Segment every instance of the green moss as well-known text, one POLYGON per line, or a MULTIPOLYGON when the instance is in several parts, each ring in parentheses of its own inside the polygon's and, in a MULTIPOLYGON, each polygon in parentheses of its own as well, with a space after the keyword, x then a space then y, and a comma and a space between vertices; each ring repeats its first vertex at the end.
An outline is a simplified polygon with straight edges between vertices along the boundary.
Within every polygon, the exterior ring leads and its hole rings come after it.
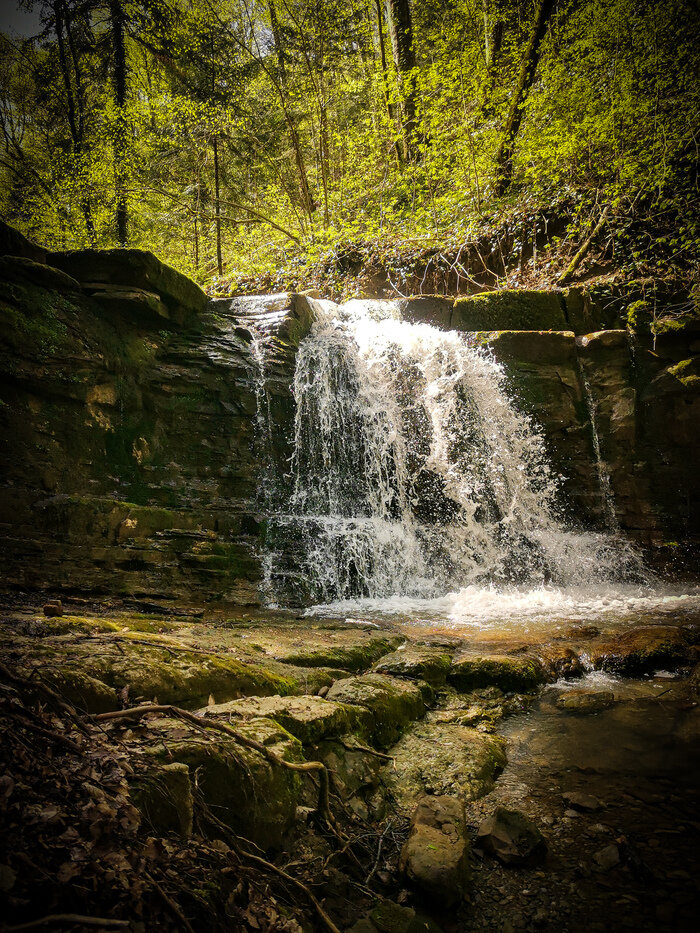
POLYGON ((696 388, 700 387, 700 357, 693 357, 693 358, 682 361, 668 368, 668 373, 672 376, 680 381, 685 388, 696 388))
POLYGON ((193 822, 193 803, 192 788, 188 766, 181 762, 174 762, 159 766, 152 766, 129 781, 129 791, 131 799, 152 831, 159 836, 174 831, 187 839, 192 834, 193 822))
POLYGON ((458 299, 455 303, 451 320, 451 328, 463 331, 493 331, 516 330, 526 331, 567 330, 561 294, 556 292, 538 291, 501 290, 458 299))
POLYGON ((532 658, 501 655, 489 656, 463 656, 455 659, 447 678, 448 682, 456 688, 468 692, 478 688, 494 686, 506 691, 525 691, 533 689, 547 680, 546 672, 540 662, 532 658))
POLYGON ((424 696, 417 685, 377 673, 337 680, 327 693, 327 699, 346 704, 363 706, 372 712, 372 734, 374 741, 381 746, 388 747, 395 741, 408 723, 422 716, 425 710, 424 696))
POLYGON ((375 670, 379 672, 422 680, 432 685, 438 686, 444 684, 451 665, 451 655, 443 650, 416 646, 409 646, 401 650, 395 651, 383 657, 375 666, 375 670))
POLYGON ((314 647, 307 649, 292 650, 283 654, 277 654, 278 660, 303 667, 327 667, 351 671, 367 670, 377 660, 390 651, 402 639, 398 638, 375 638, 362 643, 345 646, 314 647))
POLYGON ((63 667, 59 670, 42 670, 40 677, 69 701, 73 705, 80 710, 92 713, 101 713, 119 709, 116 692, 106 684, 88 674, 81 668, 63 667))

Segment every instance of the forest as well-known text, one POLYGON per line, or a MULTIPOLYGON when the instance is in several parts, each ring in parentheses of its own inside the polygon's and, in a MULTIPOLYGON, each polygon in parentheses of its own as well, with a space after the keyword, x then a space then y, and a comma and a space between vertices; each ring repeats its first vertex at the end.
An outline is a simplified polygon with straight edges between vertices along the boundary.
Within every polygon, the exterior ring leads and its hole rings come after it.
POLYGON ((362 288, 362 271, 379 262, 397 294, 413 270, 433 265, 459 270, 463 247, 477 242, 509 253, 490 285, 554 284, 566 277, 572 259, 592 235, 627 278, 678 279, 692 285, 700 255, 697 165, 700 119, 700 11, 692 0, 233 0, 29 0, 42 25, 37 36, 0 35, 0 215, 27 235, 54 249, 126 246, 148 248, 213 293, 316 286, 335 296, 362 288))

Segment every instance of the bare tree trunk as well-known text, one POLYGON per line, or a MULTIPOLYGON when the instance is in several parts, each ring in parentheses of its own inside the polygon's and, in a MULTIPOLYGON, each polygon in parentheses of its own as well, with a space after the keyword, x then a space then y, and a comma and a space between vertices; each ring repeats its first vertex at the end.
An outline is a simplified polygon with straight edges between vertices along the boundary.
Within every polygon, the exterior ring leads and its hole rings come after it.
POLYGON ((127 82, 127 72, 124 33, 124 11, 121 0, 110 0, 110 13, 114 60, 113 81, 117 111, 117 125, 115 129, 114 152, 116 200, 116 228, 117 240, 120 246, 126 246, 128 239, 128 217, 125 178, 125 163, 127 147, 127 123, 125 111, 127 82))
POLYGON ((299 178, 300 194, 303 207, 311 223, 313 213, 316 207, 311 192, 296 119, 284 98, 289 98, 287 84, 286 55, 273 0, 268 0, 268 7, 270 15, 271 30, 273 34, 278 63, 279 77, 279 91, 294 153, 299 178))
POLYGON ((415 161, 417 154, 416 93, 415 57, 409 0, 386 0, 387 20, 388 30, 391 41, 394 61, 400 83, 402 95, 404 154, 407 161, 415 161))
MULTIPOLYGON (((374 0, 374 8, 375 8, 382 78, 383 95, 389 123, 395 134, 398 124, 396 109, 391 99, 390 81, 384 39, 384 19, 382 9, 382 0, 374 0)), ((392 147, 400 167, 402 163, 401 148, 392 141, 392 147)))
POLYGON ((214 201, 215 212, 216 244, 217 263, 218 275, 223 276, 222 246, 221 231, 221 214, 220 191, 219 165, 218 148, 218 141, 214 137, 213 143, 215 202, 214 201))
POLYGON ((500 145, 496 157, 496 173, 495 194, 502 195, 511 184, 513 172, 513 159, 514 147, 524 114, 524 104, 530 89, 533 83, 540 57, 540 46, 555 4, 555 0, 540 0, 530 39, 523 58, 518 83, 512 99, 510 109, 500 145))

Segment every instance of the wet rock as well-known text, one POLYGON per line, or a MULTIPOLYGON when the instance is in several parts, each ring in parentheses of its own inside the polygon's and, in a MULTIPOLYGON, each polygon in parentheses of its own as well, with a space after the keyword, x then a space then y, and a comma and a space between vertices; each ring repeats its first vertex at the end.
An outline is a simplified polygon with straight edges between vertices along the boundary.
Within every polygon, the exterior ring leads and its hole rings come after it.
POLYGON ((130 795, 133 802, 153 831, 160 835, 175 832, 186 838, 192 835, 193 821, 193 797, 189 769, 185 763, 173 762, 156 768, 152 768, 134 780, 130 785, 130 795))
POLYGON ((538 656, 554 681, 560 678, 573 678, 582 676, 585 671, 578 655, 573 649, 560 645, 549 645, 538 649, 538 656))
POLYGON ((555 704, 559 709, 579 713, 594 713, 612 707, 615 702, 615 695, 610 691, 597 691, 571 690, 561 693, 556 699, 555 704))
POLYGON ((596 852, 593 857, 595 864, 600 871, 608 871, 617 866, 620 862, 620 855, 618 846, 614 844, 610 844, 596 852))
POLYGON ((496 686, 505 691, 524 691, 532 689, 547 681, 547 674, 539 660, 526 656, 494 655, 483 656, 461 655, 454 659, 447 677, 448 682, 457 689, 467 691, 490 686, 496 686))
POLYGON ((582 792, 574 791, 562 793, 562 798, 569 806, 575 810, 585 812, 593 812, 601 809, 603 805, 599 799, 591 795, 582 792))
POLYGON ((464 895, 468 876, 468 845, 465 833, 463 806, 455 797, 423 797, 412 816, 410 834, 401 852, 400 867, 410 883, 425 895, 448 907, 460 901, 464 895))
POLYGON ((545 858, 547 850, 546 841, 533 821, 519 811, 498 807, 493 814, 480 824, 477 835, 477 846, 507 865, 537 864, 545 858))
POLYGON ((504 744, 500 738, 468 727, 448 723, 432 722, 413 725, 391 750, 395 763, 382 770, 383 781, 400 807, 411 808, 423 795, 456 796, 466 800, 474 800, 489 792, 506 763, 504 744))
POLYGON ((408 723, 424 715, 425 706, 422 692, 415 684, 379 673, 372 673, 336 681, 329 690, 326 699, 353 706, 361 706, 369 710, 372 715, 372 737, 380 746, 387 747, 395 741, 408 723))
POLYGON ((451 663, 451 653, 437 648, 410 645, 385 655, 375 666, 374 670, 382 673, 422 680, 434 686, 444 685, 451 663))
POLYGON ((339 703, 313 696, 287 697, 273 696, 269 697, 250 697, 207 707, 204 711, 207 716, 228 718, 233 715, 246 719, 261 717, 272 719, 306 745, 313 745, 325 739, 355 731, 365 736, 372 731, 372 714, 364 707, 339 703))
POLYGON ((660 667, 674 667, 683 662, 688 653, 688 638, 683 629, 677 626, 656 625, 639 627, 623 633, 610 641, 591 647, 591 660, 595 668, 630 675, 649 672, 660 667))
POLYGON ((370 919, 379 933, 441 933, 441 929, 434 921, 411 908, 405 907, 388 900, 384 900, 370 913, 370 919))
POLYGON ((56 599, 57 600, 50 600, 45 603, 43 607, 43 615, 49 618, 63 616, 63 608, 60 600, 56 599))

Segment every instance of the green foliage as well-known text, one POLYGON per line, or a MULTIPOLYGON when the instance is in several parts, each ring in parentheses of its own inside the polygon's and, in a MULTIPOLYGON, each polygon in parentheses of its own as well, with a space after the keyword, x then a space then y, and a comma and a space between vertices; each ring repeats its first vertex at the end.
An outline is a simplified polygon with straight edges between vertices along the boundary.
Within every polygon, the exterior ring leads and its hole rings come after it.
MULTIPOLYGON (((691 269, 700 258, 700 228, 694 143, 700 108, 699 12, 692 0, 559 0, 549 27, 515 147, 513 186, 502 200, 494 197, 494 160, 534 14, 532 0, 416 0, 412 5, 415 41, 418 160, 402 161, 401 94, 385 24, 381 36, 372 0, 265 0, 191 0, 119 1, 125 22, 127 102, 119 107, 114 89, 115 53, 107 0, 41 0, 45 29, 40 38, 19 43, 0 37, 0 122, 4 131, 0 165, 0 212, 13 224, 51 249, 116 245, 115 211, 121 196, 129 214, 130 246, 144 246, 214 290, 243 283, 282 267, 286 285, 325 265, 350 244, 401 245, 407 249, 468 241, 488 216, 566 204, 572 240, 580 240, 605 205, 609 205, 615 262, 633 275, 691 269), (217 275, 217 239, 223 255, 224 283, 217 275)), ((347 274, 327 284, 338 291, 347 287, 347 274)))

